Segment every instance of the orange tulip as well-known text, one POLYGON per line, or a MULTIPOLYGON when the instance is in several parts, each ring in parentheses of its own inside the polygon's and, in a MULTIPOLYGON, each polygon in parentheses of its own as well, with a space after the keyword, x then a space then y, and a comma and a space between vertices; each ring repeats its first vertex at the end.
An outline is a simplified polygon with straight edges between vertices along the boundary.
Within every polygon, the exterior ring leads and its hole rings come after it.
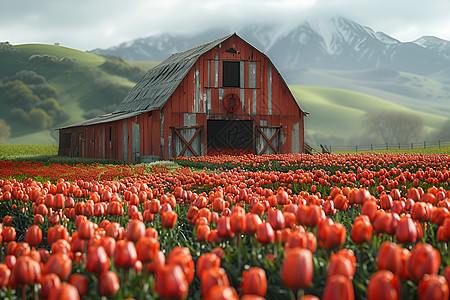
POLYGON ((210 268, 212 269, 207 269, 203 271, 200 279, 201 289, 202 295, 206 295, 211 288, 216 285, 224 287, 228 287, 229 286, 229 282, 228 277, 224 269, 222 268, 210 268))
POLYGON ((258 267, 253 267, 248 270, 244 270, 242 274, 241 289, 242 294, 250 294, 262 296, 265 296, 267 291, 267 279, 266 274, 264 270, 258 267))
POLYGON ((306 288, 311 284, 313 276, 313 263, 312 252, 309 250, 301 248, 290 248, 286 253, 286 257, 282 264, 282 268, 281 272, 283 283, 288 287, 294 289, 306 288))
POLYGON ((55 273, 59 276, 61 280, 67 280, 72 270, 72 260, 65 254, 60 252, 58 253, 52 254, 49 259, 44 265, 43 274, 55 273))
POLYGON ((220 268, 220 265, 221 261, 220 257, 213 253, 205 253, 198 258, 196 266, 196 276, 200 279, 203 272, 204 271, 213 268, 220 268))
POLYGON ((363 215, 359 215, 361 216, 356 217, 352 227, 351 236, 352 240, 356 243, 360 243, 369 242, 372 236, 372 225, 368 216, 363 215))
POLYGON ((114 254, 114 264, 116 267, 121 268, 127 269, 128 268, 132 268, 136 262, 138 258, 137 255, 136 248, 133 242, 126 240, 121 240, 117 242, 116 247, 114 254))
POLYGON ((100 295, 105 296, 114 296, 118 291, 120 287, 120 283, 118 277, 116 273, 112 271, 107 271, 103 273, 102 273, 99 278, 99 291, 100 295))
POLYGON ((321 300, 332 300, 336 299, 345 300, 354 300, 354 290, 352 282, 349 278, 339 274, 337 274, 328 278, 327 282, 325 286, 323 294, 321 300))
POLYGON ((265 222, 260 224, 259 224, 257 228, 256 235, 257 241, 262 244, 274 243, 275 239, 275 233, 272 227, 269 222, 265 222))
POLYGON ((80 296, 77 289, 73 285, 64 282, 60 286, 56 288, 51 290, 49 296, 48 300, 79 300, 80 296))
POLYGON ((168 264, 162 267, 156 273, 154 285, 154 289, 156 293, 163 298, 170 299, 184 299, 188 293, 189 285, 182 269, 179 265, 168 264))
POLYGON ((413 249, 407 263, 408 271, 410 277, 415 280, 419 280, 426 274, 436 274, 438 273, 441 262, 440 254, 438 250, 434 248, 429 244, 425 243, 417 243, 413 249))
POLYGON ((401 269, 401 249, 397 244, 386 241, 382 243, 377 256, 377 261, 376 261, 378 269, 382 270, 382 269, 391 271, 395 274, 399 273, 401 269))
POLYGON ((106 251, 103 246, 90 246, 87 251, 87 254, 86 269, 88 272, 93 273, 97 275, 101 275, 105 271, 109 270, 110 264, 110 260, 108 255, 106 251))
POLYGON ((425 274, 419 283, 418 288, 418 300, 445 300, 449 299, 449 286, 445 278, 445 277, 435 274, 425 274))
POLYGON ((379 299, 388 300, 396 300, 400 299, 401 288, 401 284, 398 276, 387 270, 379 270, 370 278, 369 283, 367 289, 367 294, 368 300, 375 300, 379 299))
POLYGON ((395 233, 396 240, 401 243, 412 243, 416 241, 417 239, 417 228, 412 219, 408 216, 403 216, 398 223, 395 233))

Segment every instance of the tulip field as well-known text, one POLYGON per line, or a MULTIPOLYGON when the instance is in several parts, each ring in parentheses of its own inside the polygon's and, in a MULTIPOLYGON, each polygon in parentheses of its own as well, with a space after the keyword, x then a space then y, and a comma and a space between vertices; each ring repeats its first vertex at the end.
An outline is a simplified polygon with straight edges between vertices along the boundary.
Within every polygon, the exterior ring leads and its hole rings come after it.
POLYGON ((65 164, 0 160, 0 299, 11 299, 306 299, 448 299, 450 276, 450 155, 360 153, 356 154, 336 154, 222 155, 175 159, 169 164, 133 165, 65 164))

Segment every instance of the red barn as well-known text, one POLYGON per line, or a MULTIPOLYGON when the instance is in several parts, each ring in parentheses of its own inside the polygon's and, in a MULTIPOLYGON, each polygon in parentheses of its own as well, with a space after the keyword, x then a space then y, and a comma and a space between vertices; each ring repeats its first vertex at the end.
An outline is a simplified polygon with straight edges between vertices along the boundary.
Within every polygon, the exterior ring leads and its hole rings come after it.
POLYGON ((200 156, 226 152, 235 153, 252 153, 259 154, 304 152, 304 113, 299 106, 282 77, 268 57, 237 35, 233 34, 173 55, 155 67, 149 70, 112 113, 59 129, 59 155, 98 158, 117 159, 132 163, 153 160, 168 159, 181 156, 200 156))

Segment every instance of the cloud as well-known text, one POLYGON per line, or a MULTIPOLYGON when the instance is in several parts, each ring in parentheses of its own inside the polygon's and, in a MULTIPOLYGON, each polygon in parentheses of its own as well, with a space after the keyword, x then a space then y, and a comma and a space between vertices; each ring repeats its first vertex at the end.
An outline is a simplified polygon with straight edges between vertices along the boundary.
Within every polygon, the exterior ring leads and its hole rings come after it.
POLYGON ((376 31, 382 31, 402 41, 414 40, 422 35, 435 35, 450 40, 450 23, 447 18, 450 7, 450 1, 446 0, 423 1, 419 0, 295 0, 187 0, 130 0, 126 1, 112 0, 84 0, 72 1, 50 0, 39 1, 31 0, 19 0, 2 3, 0 14, 0 39, 14 44, 31 42, 48 43, 58 42, 66 46, 83 50, 89 50, 99 47, 108 47, 140 37, 146 37, 157 33, 166 32, 188 34, 216 27, 226 27, 232 30, 249 23, 267 23, 287 27, 295 26, 310 18, 326 16, 343 16, 370 27, 376 31))

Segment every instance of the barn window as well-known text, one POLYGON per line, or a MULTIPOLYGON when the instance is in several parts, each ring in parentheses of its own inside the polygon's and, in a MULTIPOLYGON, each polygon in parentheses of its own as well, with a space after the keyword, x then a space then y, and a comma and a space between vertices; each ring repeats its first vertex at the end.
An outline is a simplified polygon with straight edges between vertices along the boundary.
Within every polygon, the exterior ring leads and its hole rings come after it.
POLYGON ((71 146, 71 133, 62 133, 60 137, 60 142, 61 148, 70 148, 71 146))
POLYGON ((240 87, 240 62, 238 61, 224 61, 223 64, 223 87, 240 87))

